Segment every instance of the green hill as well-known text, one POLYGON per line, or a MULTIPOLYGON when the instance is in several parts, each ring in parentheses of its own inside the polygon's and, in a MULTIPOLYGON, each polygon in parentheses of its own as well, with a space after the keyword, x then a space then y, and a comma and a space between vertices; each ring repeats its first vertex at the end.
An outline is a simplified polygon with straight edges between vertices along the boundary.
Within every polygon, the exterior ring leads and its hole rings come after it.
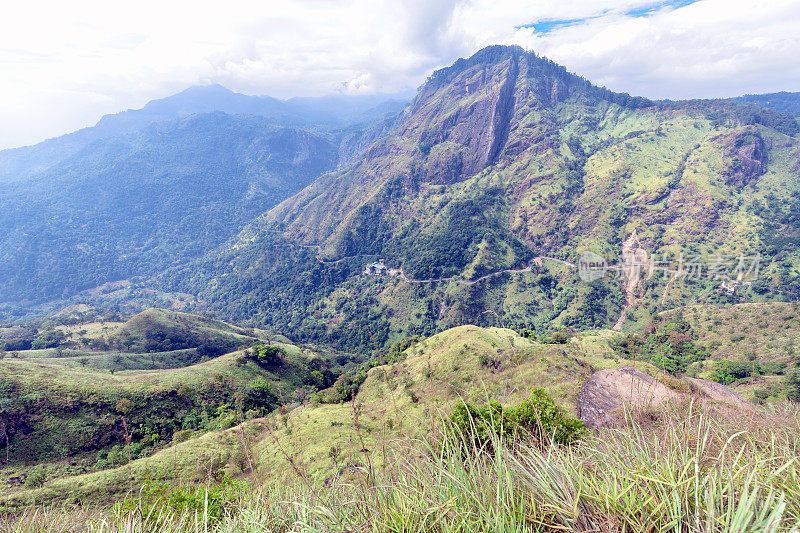
POLYGON ((246 419, 263 416, 285 402, 293 402, 320 388, 329 387, 347 366, 359 360, 327 349, 290 344, 285 338, 194 315, 151 309, 123 323, 92 323, 71 325, 87 343, 76 349, 69 335, 62 336, 61 345, 47 349, 0 351, 0 449, 5 459, 0 467, 0 480, 10 491, 33 470, 46 471, 48 477, 106 469, 138 457, 146 457, 169 445, 212 430, 224 429, 246 419), (118 343, 150 353, 117 352, 114 347, 118 343))
MULTIPOLYGON (((643 350, 630 360, 617 347, 626 334, 607 330, 535 338, 509 329, 461 326, 405 345, 404 351, 385 354, 386 363, 370 365, 352 401, 342 401, 336 386, 308 396, 301 404, 289 405, 267 417, 248 421, 231 429, 198 434, 125 465, 93 473, 49 479, 41 488, 15 492, 0 500, 7 509, 21 509, 35 499, 39 504, 67 501, 96 502, 119 498, 143 487, 195 483, 226 486, 231 477, 261 483, 265 487, 318 487, 320 497, 334 487, 358 487, 362 475, 394 472, 398 452, 410 454, 406 460, 424 460, 426 442, 432 442, 455 407, 464 402, 479 405, 494 401, 511 406, 528 397, 532 388, 543 387, 567 413, 575 413, 575 401, 584 379, 597 370, 632 365, 673 387, 682 387, 680 381, 661 372, 659 365, 643 360, 643 350)), ((615 446, 639 446, 640 453, 649 447, 651 435, 663 454, 666 440, 658 431, 678 431, 670 425, 686 406, 677 406, 676 411, 645 413, 634 428, 587 435, 589 449, 606 440, 615 446)), ((726 327, 738 324, 733 314, 754 312, 746 306, 736 306, 729 311, 704 307, 691 307, 663 316, 661 324, 676 324, 685 319, 693 325, 693 342, 709 342, 703 320, 720 310, 726 327)), ((714 422, 714 437, 740 430, 748 415, 715 412, 711 410, 703 416, 726 417, 714 422)), ((790 432, 793 418, 760 410, 749 415, 769 423, 765 431, 790 432)), ((757 310, 783 315, 792 307, 772 303, 757 310)), ((769 342, 777 333, 762 328, 752 342, 769 342)), ((711 361, 727 355, 726 348, 716 345, 708 355, 711 361)), ((624 454, 631 461, 639 461, 632 448, 624 454)), ((229 355, 204 365, 224 365, 229 355)), ((258 497, 278 498, 271 488, 258 497)), ((186 368, 174 377, 186 383, 186 368)), ((733 383, 734 387, 747 392, 747 383, 733 383)), ((794 335, 799 328, 791 321, 788 333, 794 335)), ((207 372, 201 364, 190 372, 207 372)), ((457 472, 456 463, 451 463, 447 472, 457 472)), ((760 439, 760 429, 747 438, 760 439)), ((234 506, 228 509, 234 513, 242 511, 234 506)), ((571 451, 582 455, 580 446, 571 451)), ((679 425, 688 431, 691 424, 679 425)), ((630 504, 647 505, 642 500, 630 504)), ((410 490, 405 484, 396 488, 410 490)), ((585 478, 572 478, 576 483, 585 478)))
MULTIPOLYGON (((354 402, 324 403, 333 390, 309 398, 306 404, 263 420, 247 422, 244 427, 251 453, 263 471, 280 478, 288 473, 285 452, 292 456, 296 467, 326 476, 334 472, 331 467, 359 457, 362 445, 372 448, 379 439, 423 434, 428 423, 450 409, 461 398, 479 400, 487 398, 510 402, 526 396, 528 387, 547 386, 561 404, 572 404, 583 380, 590 371, 577 345, 546 345, 521 337, 511 330, 465 326, 447 331, 410 346, 396 363, 371 368, 354 402), (354 404, 360 413, 364 442, 354 440, 352 422, 354 404)), ((6 497, 1 503, 11 506, 34 497, 41 502, 69 499, 75 501, 120 496, 130 489, 132 471, 135 487, 146 481, 204 480, 210 467, 218 478, 227 472, 236 475, 246 469, 241 437, 235 429, 222 433, 204 434, 173 444, 152 456, 132 461, 131 466, 50 481, 40 489, 6 497), (197 453, 207 459, 198 464, 197 453)), ((116 398, 136 393, 150 398, 177 419, 184 418, 172 404, 181 402, 181 394, 175 395, 174 388, 200 388, 201 384, 215 376, 224 382, 243 382, 255 375, 250 364, 240 367, 234 363, 241 353, 237 352, 200 365, 166 372, 107 375, 104 379, 96 379, 93 374, 57 374, 51 379, 70 384, 75 393, 83 387, 102 398, 109 394, 116 398)), ((42 366, 38 373, 25 371, 30 387, 54 370, 42 366)), ((279 345, 291 355, 300 351, 289 345, 279 345)), ((17 367, 13 366, 5 370, 7 376, 17 367)))

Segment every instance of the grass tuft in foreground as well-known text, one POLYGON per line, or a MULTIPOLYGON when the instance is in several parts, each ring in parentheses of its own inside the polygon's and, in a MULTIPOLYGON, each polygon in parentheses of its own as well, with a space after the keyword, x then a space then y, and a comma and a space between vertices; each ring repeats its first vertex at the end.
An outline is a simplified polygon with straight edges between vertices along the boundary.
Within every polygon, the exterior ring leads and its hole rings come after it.
POLYGON ((800 474, 796 436, 800 414, 791 404, 750 413, 734 413, 714 407, 683 403, 661 412, 630 412, 626 427, 590 432, 578 443, 568 446, 490 436, 492 453, 484 453, 485 448, 465 449, 463 442, 478 442, 453 434, 432 434, 422 440, 385 442, 369 454, 385 454, 385 461, 363 461, 367 464, 385 464, 380 468, 352 465, 342 475, 326 480, 304 479, 291 484, 259 484, 255 477, 237 492, 210 488, 174 489, 191 495, 191 505, 176 507, 177 496, 164 493, 159 498, 139 497, 109 510, 30 510, 1 526, 15 532, 46 531, 146 532, 156 530, 198 532, 298 531, 509 532, 536 531, 697 531, 708 532, 791 531, 800 524, 800 474))

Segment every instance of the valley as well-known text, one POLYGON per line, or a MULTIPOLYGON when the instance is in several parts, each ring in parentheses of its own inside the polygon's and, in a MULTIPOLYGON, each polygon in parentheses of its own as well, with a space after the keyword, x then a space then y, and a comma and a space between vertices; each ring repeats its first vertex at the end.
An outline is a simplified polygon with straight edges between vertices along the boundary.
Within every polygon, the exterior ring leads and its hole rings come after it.
POLYGON ((660 260, 695 257, 708 266, 717 255, 762 257, 761 281, 755 286, 742 286, 733 294, 719 294, 717 278, 670 280, 651 275, 637 287, 638 312, 652 313, 696 302, 720 303, 782 298, 793 293, 797 270, 793 215, 797 190, 797 119, 725 101, 653 102, 603 90, 544 59, 515 48, 492 47, 435 74, 424 86, 390 133, 373 143, 359 163, 321 176, 305 189, 255 220, 226 245, 191 266, 162 275, 157 282, 162 290, 192 293, 235 321, 246 318, 282 330, 291 328, 300 339, 337 343, 346 350, 371 350, 367 337, 353 339, 339 324, 370 327, 382 344, 463 324, 491 325, 485 311, 494 311, 516 326, 545 331, 554 324, 580 328, 613 326, 623 314, 626 299, 617 278, 585 285, 556 265, 515 274, 537 257, 551 257, 572 265, 586 249, 617 264, 624 240, 636 233, 641 247, 660 260), (382 289, 354 276, 378 257, 397 270, 412 284, 390 282, 382 289), (503 128, 480 156, 472 145, 484 132, 470 130, 492 122, 491 108, 502 117, 503 128), (416 321, 393 321, 391 314, 422 314, 416 321), (290 302, 295 311, 275 311, 277 302, 290 302), (475 281, 486 280, 474 286, 449 280, 475 281))

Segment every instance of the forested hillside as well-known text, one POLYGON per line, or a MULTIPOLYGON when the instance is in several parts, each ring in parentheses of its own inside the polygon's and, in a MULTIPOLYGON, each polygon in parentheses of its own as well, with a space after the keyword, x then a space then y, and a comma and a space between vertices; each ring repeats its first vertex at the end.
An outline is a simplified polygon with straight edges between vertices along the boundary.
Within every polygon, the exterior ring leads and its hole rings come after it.
POLYGON ((716 302, 788 298, 800 293, 797 214, 800 209, 800 141, 796 119, 774 110, 726 101, 653 102, 600 88, 545 59, 513 47, 490 47, 433 74, 394 126, 351 166, 324 176, 249 225, 238 238, 199 263, 175 270, 163 277, 163 287, 197 293, 209 308, 232 317, 267 324, 300 338, 323 339, 361 351, 406 334, 425 334, 463 323, 496 324, 498 315, 509 324, 545 330, 559 324, 577 328, 609 326, 692 301, 716 302), (665 266, 656 275, 634 280, 612 276, 590 284, 579 282, 575 266, 582 251, 591 250, 614 264, 619 261, 626 241, 632 256, 658 258, 665 266), (682 253, 710 266, 714 257, 761 257, 759 280, 726 290, 719 273, 673 280, 682 253), (364 265, 379 258, 404 274, 377 278, 360 275, 364 265))
POLYGON ((367 145, 386 131, 405 102, 401 97, 383 95, 297 98, 286 101, 235 93, 218 85, 195 87, 134 109, 103 117, 95 126, 31 146, 0 151, 0 291, 0 303, 13 303, 23 315, 27 304, 69 297, 87 288, 151 274, 198 257, 238 233, 247 222, 310 183, 318 175, 359 157, 367 145))
POLYGON ((265 119, 219 113, 193 116, 155 125, 141 132, 94 143, 63 162, 29 180, 4 184, 0 196, 0 297, 1 301, 54 299, 111 281, 157 273, 165 268, 198 257, 224 242, 255 216, 309 184, 315 177, 337 165, 337 147, 329 138, 292 128, 277 128, 265 119))

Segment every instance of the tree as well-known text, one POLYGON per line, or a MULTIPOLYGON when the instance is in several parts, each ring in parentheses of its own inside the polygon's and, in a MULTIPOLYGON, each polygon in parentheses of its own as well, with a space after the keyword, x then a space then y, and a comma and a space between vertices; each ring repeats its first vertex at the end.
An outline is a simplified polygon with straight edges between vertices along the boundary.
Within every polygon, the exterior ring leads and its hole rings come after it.
POLYGON ((245 352, 245 356, 263 366, 270 367, 282 366, 284 352, 279 346, 254 346, 252 352, 249 351, 245 352))
POLYGON ((248 409, 259 408, 270 409, 274 407, 277 401, 277 396, 274 391, 272 383, 265 379, 260 377, 251 381, 247 386, 243 392, 242 398, 243 402, 242 409, 248 409))

